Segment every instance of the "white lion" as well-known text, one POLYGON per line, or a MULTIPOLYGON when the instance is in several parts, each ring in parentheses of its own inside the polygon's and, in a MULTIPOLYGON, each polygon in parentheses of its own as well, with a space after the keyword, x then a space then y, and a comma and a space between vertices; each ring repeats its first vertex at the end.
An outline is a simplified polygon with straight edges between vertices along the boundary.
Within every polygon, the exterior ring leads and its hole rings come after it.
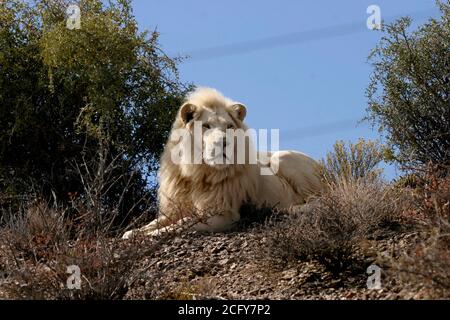
POLYGON ((128 238, 137 232, 148 235, 157 234, 163 230, 167 231, 184 224, 193 216, 201 219, 190 226, 197 230, 216 231, 224 230, 240 219, 239 209, 245 203, 251 203, 259 207, 267 206, 279 208, 288 208, 305 203, 309 196, 319 192, 322 188, 317 169, 317 162, 303 153, 292 151, 280 151, 263 154, 255 152, 257 161, 251 161, 253 148, 250 137, 246 136, 244 144, 236 142, 236 135, 231 140, 228 132, 249 132, 243 121, 246 115, 246 106, 226 98, 216 90, 209 88, 199 88, 190 94, 180 108, 172 128, 171 134, 161 158, 159 176, 159 215, 155 220, 140 229, 126 232, 122 238, 128 238), (244 149, 244 161, 239 161, 239 152, 244 149), (200 147, 200 162, 195 155, 195 150, 200 147), (179 135, 179 131, 187 133, 184 137, 179 135))

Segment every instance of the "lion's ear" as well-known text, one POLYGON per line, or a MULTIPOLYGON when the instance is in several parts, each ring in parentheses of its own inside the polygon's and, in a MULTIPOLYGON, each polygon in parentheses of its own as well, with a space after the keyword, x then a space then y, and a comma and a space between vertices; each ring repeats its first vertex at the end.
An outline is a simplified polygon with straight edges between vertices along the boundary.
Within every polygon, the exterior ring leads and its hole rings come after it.
POLYGON ((186 103, 182 105, 180 109, 180 116, 184 123, 186 124, 188 123, 194 118, 194 114, 197 108, 196 107, 196 106, 190 103, 186 103))
POLYGON ((230 109, 234 114, 240 121, 243 121, 247 113, 246 108, 243 104, 237 103, 231 106, 230 105, 230 109))

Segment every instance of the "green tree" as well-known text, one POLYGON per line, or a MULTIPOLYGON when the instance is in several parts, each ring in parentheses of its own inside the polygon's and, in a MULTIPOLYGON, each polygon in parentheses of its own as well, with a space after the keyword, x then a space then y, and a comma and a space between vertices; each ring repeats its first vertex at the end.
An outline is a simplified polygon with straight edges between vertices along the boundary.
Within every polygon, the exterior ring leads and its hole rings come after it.
POLYGON ((81 29, 69 29, 66 25, 69 1, 59 0, 37 0, 30 3, 17 0, 7 0, 0 3, 0 193, 11 195, 20 195, 36 192, 48 196, 54 193, 59 200, 68 200, 68 193, 77 192, 82 196, 84 189, 77 167, 84 173, 99 170, 99 159, 107 163, 114 162, 113 177, 121 177, 101 197, 106 204, 123 199, 124 209, 128 209, 150 191, 147 177, 155 172, 158 166, 158 159, 177 109, 188 87, 179 81, 177 69, 180 58, 169 58, 159 47, 157 32, 139 32, 129 0, 108 1, 106 5, 101 0, 83 0, 78 3, 81 10, 81 29))
POLYGON ((369 102, 367 110, 369 119, 379 126, 380 131, 385 132, 390 150, 388 154, 389 158, 402 164, 413 165, 421 165, 430 162, 442 165, 450 165, 450 103, 449 99, 450 83, 450 4, 443 2, 439 4, 441 15, 439 19, 431 19, 426 23, 413 32, 408 32, 411 22, 411 18, 403 18, 390 25, 383 26, 385 34, 378 46, 374 49, 369 58, 373 64, 374 70, 367 92, 369 102))

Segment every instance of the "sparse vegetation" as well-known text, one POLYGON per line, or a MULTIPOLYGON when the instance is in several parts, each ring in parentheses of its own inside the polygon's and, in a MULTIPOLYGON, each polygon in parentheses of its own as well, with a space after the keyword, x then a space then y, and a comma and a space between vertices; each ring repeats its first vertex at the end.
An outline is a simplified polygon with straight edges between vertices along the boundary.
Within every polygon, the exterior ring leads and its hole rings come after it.
POLYGON ((403 204, 401 198, 392 193, 390 187, 380 182, 350 182, 343 180, 336 184, 324 194, 312 200, 306 205, 295 212, 290 212, 281 223, 276 223, 268 229, 267 236, 269 243, 266 251, 272 257, 283 262, 295 261, 299 259, 308 260, 314 259, 319 261, 331 271, 336 274, 349 268, 358 266, 354 258, 354 253, 361 241, 381 237, 391 228, 397 225, 396 217, 400 214, 403 204))
POLYGON ((448 298, 450 285, 448 278, 450 263, 449 256, 450 242, 449 233, 450 179, 440 166, 430 166, 425 170, 417 169, 415 174, 392 184, 383 183, 379 176, 379 172, 368 169, 375 167, 365 165, 373 160, 371 153, 364 153, 369 159, 360 158, 356 165, 350 166, 347 160, 353 156, 352 147, 345 149, 342 143, 337 143, 336 154, 328 153, 328 165, 322 168, 330 170, 324 173, 328 186, 326 191, 302 207, 276 215, 267 225, 264 234, 266 241, 262 259, 274 266, 288 266, 303 261, 318 261, 337 278, 344 273, 362 274, 371 260, 386 269, 390 280, 407 288, 401 292, 406 297, 410 297, 412 293, 421 298, 448 298), (413 232, 412 240, 401 246, 394 243, 389 252, 367 249, 367 243, 379 241, 407 231, 413 232), (353 173, 351 172, 365 172, 367 176, 353 173), (363 168, 357 168, 358 164, 363 164, 363 168))
POLYGON ((349 142, 347 146, 343 141, 338 141, 334 144, 332 152, 328 152, 326 158, 321 161, 322 175, 325 183, 329 185, 339 183, 343 181, 352 182, 356 182, 362 179, 370 181, 373 181, 380 177, 381 171, 379 167, 380 163, 383 159, 382 149, 379 143, 375 141, 367 141, 363 139, 360 139, 356 144, 349 142))
POLYGON ((41 202, 31 205, 7 220, 6 227, 2 228, 0 235, 0 259, 3 271, 7 276, 7 280, 0 285, 0 289, 9 299, 115 299, 122 298, 127 291, 127 285, 136 270, 134 266, 141 258, 151 250, 151 246, 143 245, 142 241, 122 242, 111 237, 106 230, 97 230, 94 234, 91 229, 86 229, 93 217, 89 211, 85 211, 82 216, 73 221, 64 216, 68 212, 62 209, 51 208, 46 204, 41 202), (82 276, 80 289, 69 289, 66 284, 68 277, 67 268, 73 265, 79 266, 82 276))
POLYGON ((419 232, 417 241, 409 246, 408 250, 395 250, 394 254, 387 258, 379 257, 382 262, 391 267, 389 274, 393 278, 397 279, 411 291, 420 291, 421 298, 448 298, 450 294, 450 282, 449 278, 450 262, 450 176, 442 176, 442 172, 435 166, 429 166, 423 176, 422 186, 413 190, 414 196, 415 210, 408 212, 409 218, 413 218, 417 223, 417 228, 419 232))
MULTIPOLYGON (((117 169, 120 164, 116 158, 111 158, 106 144, 98 143, 96 157, 92 157, 88 166, 84 157, 81 164, 75 163, 74 166, 80 176, 83 192, 81 196, 76 194, 72 195, 70 205, 59 204, 56 196, 51 204, 43 198, 32 198, 22 202, 22 206, 13 211, 11 207, 3 208, 0 232, 0 266, 7 278, 0 283, 0 290, 7 298, 20 299, 121 299, 128 292, 128 286, 140 275, 136 266, 141 259, 152 252, 157 243, 144 238, 137 238, 124 242, 119 237, 124 229, 123 222, 125 218, 119 214, 125 192, 115 201, 105 201, 109 191, 120 179, 131 179, 117 169), (66 269, 70 266, 77 266, 80 270, 82 285, 80 289, 70 289, 66 283, 70 275, 66 269)), ((151 203, 147 205, 147 215, 141 215, 141 219, 153 215, 151 203)), ((142 199, 137 204, 141 205, 142 199)))

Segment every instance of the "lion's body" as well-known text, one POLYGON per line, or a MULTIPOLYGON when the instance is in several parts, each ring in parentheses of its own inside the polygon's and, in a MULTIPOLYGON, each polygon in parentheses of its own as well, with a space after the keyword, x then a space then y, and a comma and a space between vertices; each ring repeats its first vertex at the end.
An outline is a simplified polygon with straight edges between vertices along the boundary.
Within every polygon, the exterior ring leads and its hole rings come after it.
MULTIPOLYGON (((219 165, 174 163, 172 156, 173 151, 178 141, 168 140, 160 162, 159 181, 159 202, 160 212, 158 218, 140 230, 146 234, 157 233, 159 229, 179 223, 192 215, 209 216, 201 223, 196 223, 193 227, 199 230, 218 231, 226 229, 240 219, 239 210, 242 205, 249 202, 260 207, 267 206, 281 208, 288 208, 305 203, 308 197, 320 191, 322 187, 317 171, 317 163, 309 157, 301 153, 293 151, 280 151, 272 153, 268 153, 266 157, 258 157, 257 163, 251 163, 219 165), (271 172, 265 174, 261 174, 263 167, 271 172)), ((242 120, 243 116, 234 112, 229 107, 234 103, 213 89, 199 89, 188 97, 187 104, 196 106, 196 111, 192 116, 196 120, 213 123, 216 119, 218 125, 227 121, 233 124, 236 129, 247 129, 242 120)), ((191 128, 192 124, 185 122, 181 108, 171 131, 182 128, 191 128)))

